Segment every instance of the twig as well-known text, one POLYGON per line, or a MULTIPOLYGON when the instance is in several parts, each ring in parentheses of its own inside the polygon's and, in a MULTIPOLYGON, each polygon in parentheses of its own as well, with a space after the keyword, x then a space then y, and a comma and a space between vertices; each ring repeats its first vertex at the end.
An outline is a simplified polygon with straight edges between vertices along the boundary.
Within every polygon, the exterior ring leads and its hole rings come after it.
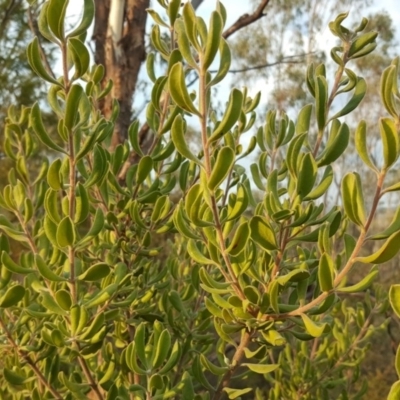
POLYGON ((26 362, 36 375, 41 383, 42 383, 57 400, 62 400, 63 396, 54 388, 51 385, 46 378, 38 368, 28 354, 21 350, 13 338, 10 331, 7 328, 3 320, 0 317, 0 327, 4 332, 6 336, 8 341, 22 359, 26 362))
POLYGON ((233 25, 223 32, 222 36, 226 39, 235 33, 239 30, 249 25, 265 16, 263 12, 270 0, 262 0, 256 10, 251 14, 245 14, 240 17, 233 25))

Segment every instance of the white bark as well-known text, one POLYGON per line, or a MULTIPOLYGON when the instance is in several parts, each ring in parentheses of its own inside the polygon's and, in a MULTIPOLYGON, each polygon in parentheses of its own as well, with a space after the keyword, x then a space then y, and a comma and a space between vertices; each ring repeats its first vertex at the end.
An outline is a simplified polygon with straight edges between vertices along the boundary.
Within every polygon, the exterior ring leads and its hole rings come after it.
POLYGON ((118 63, 122 55, 122 50, 120 47, 120 41, 122 37, 123 29, 123 24, 125 4, 125 0, 111 0, 109 16, 109 21, 108 28, 109 30, 108 35, 111 39, 114 51, 114 55, 118 63))

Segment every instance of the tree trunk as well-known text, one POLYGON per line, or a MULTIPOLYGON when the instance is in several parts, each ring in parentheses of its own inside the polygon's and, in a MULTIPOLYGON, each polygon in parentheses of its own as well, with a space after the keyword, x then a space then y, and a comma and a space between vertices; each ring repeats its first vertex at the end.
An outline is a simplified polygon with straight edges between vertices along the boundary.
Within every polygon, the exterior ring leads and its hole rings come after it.
POLYGON ((96 5, 96 11, 93 38, 95 45, 95 63, 104 65, 105 71, 104 85, 111 79, 114 84, 111 94, 101 105, 104 116, 109 117, 112 111, 112 97, 119 101, 120 113, 116 123, 111 145, 113 148, 126 139, 128 128, 131 122, 132 108, 132 103, 139 72, 146 55, 145 50, 145 30, 147 15, 146 10, 149 6, 149 0, 97 0, 96 5))

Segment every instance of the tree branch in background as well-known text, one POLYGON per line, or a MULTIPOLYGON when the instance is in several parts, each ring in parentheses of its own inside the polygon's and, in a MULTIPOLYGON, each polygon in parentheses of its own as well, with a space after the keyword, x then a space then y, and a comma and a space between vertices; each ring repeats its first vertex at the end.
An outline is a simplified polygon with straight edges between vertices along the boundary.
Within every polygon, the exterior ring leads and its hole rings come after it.
POLYGON ((239 30, 255 22, 265 16, 264 11, 270 0, 262 0, 256 10, 251 14, 245 14, 240 17, 233 25, 224 32, 223 32, 222 36, 226 39, 235 33, 239 30))
MULTIPOLYGON (((295 58, 299 58, 306 57, 312 54, 315 54, 315 52, 310 52, 312 53, 307 53, 288 56, 285 56, 278 60, 274 62, 270 63, 266 63, 258 65, 252 66, 236 69, 231 69, 227 72, 230 73, 239 73, 266 68, 282 64, 291 64, 300 63, 304 61, 295 58)), ((210 72, 214 73, 218 71, 216 70, 211 70, 210 72)))

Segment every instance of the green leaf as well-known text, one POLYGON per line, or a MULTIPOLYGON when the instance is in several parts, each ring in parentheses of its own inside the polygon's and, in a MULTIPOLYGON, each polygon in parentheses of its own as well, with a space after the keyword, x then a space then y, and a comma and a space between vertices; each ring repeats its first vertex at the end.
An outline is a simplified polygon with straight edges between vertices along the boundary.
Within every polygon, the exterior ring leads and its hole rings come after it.
POLYGON ((83 12, 82 19, 79 25, 71 32, 66 36, 69 37, 74 37, 79 36, 87 31, 88 29, 91 25, 93 21, 95 13, 95 7, 94 0, 84 0, 83 8, 83 12))
POLYGON ((67 290, 63 289, 59 289, 55 294, 55 298, 57 303, 63 310, 68 311, 70 310, 72 305, 72 301, 70 293, 67 290))
POLYGON ((204 368, 205 368, 209 371, 214 375, 219 376, 224 375, 229 369, 228 367, 224 367, 218 366, 212 363, 206 358, 204 354, 200 354, 200 361, 204 368))
POLYGON ((373 267, 370 273, 366 276, 360 281, 357 284, 345 287, 341 287, 337 288, 337 292, 354 293, 366 291, 372 284, 378 276, 379 272, 377 268, 373 267))
POLYGON ((64 42, 64 28, 65 16, 68 3, 68 0, 50 0, 49 5, 47 11, 47 20, 50 28, 53 33, 60 41, 64 42))
POLYGON ((387 400, 398 400, 400 397, 400 381, 396 381, 391 387, 390 391, 388 395, 387 400))
POLYGON ((78 111, 80 99, 83 93, 83 89, 80 85, 76 84, 70 88, 67 96, 66 103, 64 125, 70 132, 76 124, 78 120, 79 115, 78 111))
POLYGON ((27 55, 28 61, 33 71, 40 77, 46 81, 58 86, 63 87, 63 85, 49 74, 45 68, 42 61, 38 39, 36 36, 27 48, 27 55))
POLYGON ((187 2, 182 9, 182 14, 185 26, 186 31, 189 39, 191 43, 199 53, 202 50, 201 46, 197 38, 197 21, 195 11, 191 3, 192 2, 187 2))
POLYGON ((322 324, 318 324, 315 322, 305 314, 301 314, 301 317, 304 323, 307 333, 314 337, 319 337, 323 334, 327 324, 326 323, 322 324))
POLYGON ((229 71, 231 63, 231 52, 229 46, 224 38, 221 38, 220 41, 219 49, 220 57, 220 61, 217 74, 216 74, 208 85, 210 87, 215 85, 224 79, 227 74, 229 71))
POLYGON ((247 244, 250 237, 250 228, 248 222, 246 221, 239 225, 239 226, 236 230, 233 238, 229 246, 226 251, 233 256, 238 256, 245 249, 247 244))
POLYGON ((398 119, 398 112, 396 104, 394 97, 394 92, 393 88, 397 86, 397 69, 395 65, 391 65, 383 71, 381 79, 381 83, 380 87, 381 97, 383 103, 386 109, 393 118, 398 119))
POLYGON ((312 104, 308 104, 302 108, 299 114, 296 122, 295 131, 297 135, 309 132, 311 117, 312 110, 313 108, 312 104))
POLYGON ((24 384, 27 380, 26 378, 7 368, 4 368, 3 370, 3 374, 6 381, 12 385, 19 386, 24 385, 24 384))
POLYGON ((390 304, 397 316, 400 318, 400 284, 390 286, 389 295, 390 304))
POLYGON ((17 304, 24 297, 25 293, 25 289, 23 286, 19 285, 15 285, 7 289, 6 293, 0 298, 0 308, 8 308, 13 306, 17 304))
POLYGON ((329 188, 333 180, 334 174, 333 176, 333 171, 332 166, 328 165, 325 170, 320 182, 316 188, 315 188, 303 199, 304 201, 315 200, 324 195, 329 188))
POLYGON ((237 389, 225 387, 223 390, 227 393, 229 399, 236 399, 239 397, 252 391, 253 389, 251 388, 237 389))
POLYGON ((138 167, 136 174, 136 184, 138 185, 142 184, 147 177, 150 173, 153 167, 153 161, 151 157, 149 156, 145 156, 141 158, 139 162, 138 167))
POLYGON ((313 187, 316 180, 317 173, 318 167, 317 169, 317 164, 314 159, 311 153, 306 153, 303 158, 300 165, 298 177, 297 188, 297 192, 302 200, 306 195, 310 193, 313 187))
POLYGON ((223 117, 221 121, 208 139, 209 144, 210 143, 219 139, 229 131, 235 124, 239 119, 243 104, 243 93, 239 90, 234 88, 231 92, 226 110, 223 117))
POLYGON ((341 109, 338 113, 334 115, 331 119, 339 118, 343 116, 348 114, 358 107, 358 106, 361 102, 365 96, 367 89, 367 85, 365 79, 358 77, 357 79, 357 83, 352 97, 342 110, 341 109))
POLYGON ((216 161, 212 168, 211 174, 208 181, 208 188, 212 191, 219 187, 219 186, 225 179, 227 177, 233 166, 235 161, 235 154, 233 150, 228 146, 224 146, 223 148, 219 150, 216 161))
POLYGON ((110 272, 110 268, 108 264, 101 262, 98 263, 91 266, 83 273, 77 277, 79 280, 86 281, 95 281, 100 280, 108 276, 110 272))
POLYGON ((322 154, 318 160, 318 167, 325 166, 332 163, 338 159, 343 153, 346 149, 348 145, 350 136, 350 131, 348 125, 344 122, 340 127, 338 132, 333 139, 328 141, 327 146, 322 154))
POLYGON ((374 42, 378 36, 378 32, 372 31, 371 32, 367 32, 358 37, 357 39, 353 41, 348 52, 348 57, 352 58, 358 54, 355 54, 361 51, 368 45, 374 42))
POLYGON ((22 267, 14 262, 6 251, 3 250, 1 254, 1 262, 4 267, 11 272, 16 274, 25 275, 34 272, 34 270, 29 268, 22 267))
POLYGON ((217 11, 213 11, 210 17, 209 28, 209 32, 207 38, 207 42, 206 42, 204 55, 201 57, 202 61, 203 72, 207 71, 207 70, 212 63, 218 51, 219 46, 221 38, 223 27, 223 22, 221 16, 217 11))
POLYGON ((381 118, 379 122, 380 132, 382 140, 384 164, 383 168, 386 170, 392 166, 398 159, 400 146, 399 143, 399 137, 394 120, 390 118, 381 118))
POLYGON ((164 329, 161 333, 159 337, 158 341, 156 345, 153 362, 152 361, 153 367, 154 369, 160 367, 166 360, 166 359, 171 347, 171 336, 167 329, 164 329))
POLYGON ((75 241, 76 241, 76 237, 74 225, 68 215, 67 217, 63 218, 59 224, 57 228, 56 238, 57 242, 60 247, 65 247, 74 245, 75 241))
POLYGON ((363 226, 365 219, 365 214, 364 203, 361 186, 361 181, 359 175, 355 173, 349 173, 343 178, 342 183, 342 197, 345 211, 350 220, 359 226, 363 226))
POLYGON ((214 261, 206 257, 201 253, 196 244, 195 240, 191 239, 187 242, 187 250, 191 258, 196 262, 200 264, 207 265, 217 265, 214 261))
POLYGON ((67 154, 65 150, 52 141, 43 124, 41 113, 38 103, 36 102, 33 106, 31 110, 30 119, 30 124, 41 142, 49 148, 58 152, 62 153, 67 154))
POLYGON ((64 278, 55 273, 51 270, 47 264, 41 257, 38 253, 36 256, 35 254, 35 264, 38 270, 40 275, 47 280, 53 282, 64 282, 68 280, 64 278))
POLYGON ((400 231, 398 231, 391 235, 380 249, 371 255, 364 257, 357 257, 356 260, 357 261, 365 263, 377 264, 381 264, 386 262, 390 260, 396 256, 400 249, 399 242, 400 244, 400 231))
POLYGON ((363 119, 359 124, 356 130, 355 135, 355 146, 358 154, 362 160, 368 167, 374 171, 378 171, 377 167, 373 164, 369 156, 369 153, 367 145, 367 128, 366 123, 363 119))
POLYGON ((187 90, 185 82, 185 76, 182 63, 178 62, 172 66, 168 79, 169 89, 172 98, 177 105, 181 108, 193 114, 200 116, 200 114, 194 105, 187 90))
POLYGON ((69 46, 68 48, 70 52, 73 62, 75 70, 74 74, 73 79, 78 79, 84 76, 88 70, 90 65, 90 55, 88 50, 84 44, 79 39, 75 38, 70 38, 68 41, 69 46))
POLYGON ((382 232, 379 233, 371 236, 368 239, 376 240, 385 239, 387 238, 398 231, 400 231, 400 206, 396 211, 395 215, 394 215, 392 220, 388 227, 382 232))
POLYGON ((293 177, 297 177, 298 173, 298 160, 301 149, 305 140, 307 136, 307 133, 302 133, 295 137, 290 143, 287 152, 286 162, 288 167, 289 171, 293 177))
POLYGON ((323 253, 321 257, 319 262, 318 273, 318 281, 320 287, 323 292, 327 292, 334 288, 334 263, 331 257, 327 253, 323 253))
POLYGON ((55 191, 62 189, 62 183, 60 177, 60 171, 62 162, 60 159, 56 159, 50 166, 47 172, 47 181, 50 187, 55 191))
POLYGON ((267 252, 275 250, 278 248, 274 232, 265 217, 259 216, 255 216, 250 220, 250 224, 251 236, 252 240, 267 252))
POLYGON ((171 353, 168 360, 167 361, 164 365, 158 372, 161 375, 167 374, 170 370, 176 366, 181 356, 181 349, 178 340, 176 340, 172 348, 171 353))
POLYGON ((227 221, 233 220, 237 218, 243 214, 246 210, 248 206, 249 200, 247 192, 243 184, 239 183, 234 204, 231 208, 231 206, 228 207, 228 212, 227 221))
POLYGON ((316 94, 315 98, 316 104, 316 113, 317 121, 319 132, 322 132, 325 127, 327 118, 328 106, 328 86, 326 80, 323 76, 320 75, 315 78, 315 84, 316 94))
POLYGON ((279 366, 279 364, 257 364, 247 363, 243 363, 242 366, 249 368, 251 371, 260 374, 268 374, 272 372, 278 368, 279 366))
POLYGON ((190 151, 187 145, 184 134, 185 130, 184 121, 179 113, 175 119, 172 125, 171 134, 171 138, 177 150, 181 155, 190 160, 193 161, 200 166, 202 166, 202 162, 190 151))

